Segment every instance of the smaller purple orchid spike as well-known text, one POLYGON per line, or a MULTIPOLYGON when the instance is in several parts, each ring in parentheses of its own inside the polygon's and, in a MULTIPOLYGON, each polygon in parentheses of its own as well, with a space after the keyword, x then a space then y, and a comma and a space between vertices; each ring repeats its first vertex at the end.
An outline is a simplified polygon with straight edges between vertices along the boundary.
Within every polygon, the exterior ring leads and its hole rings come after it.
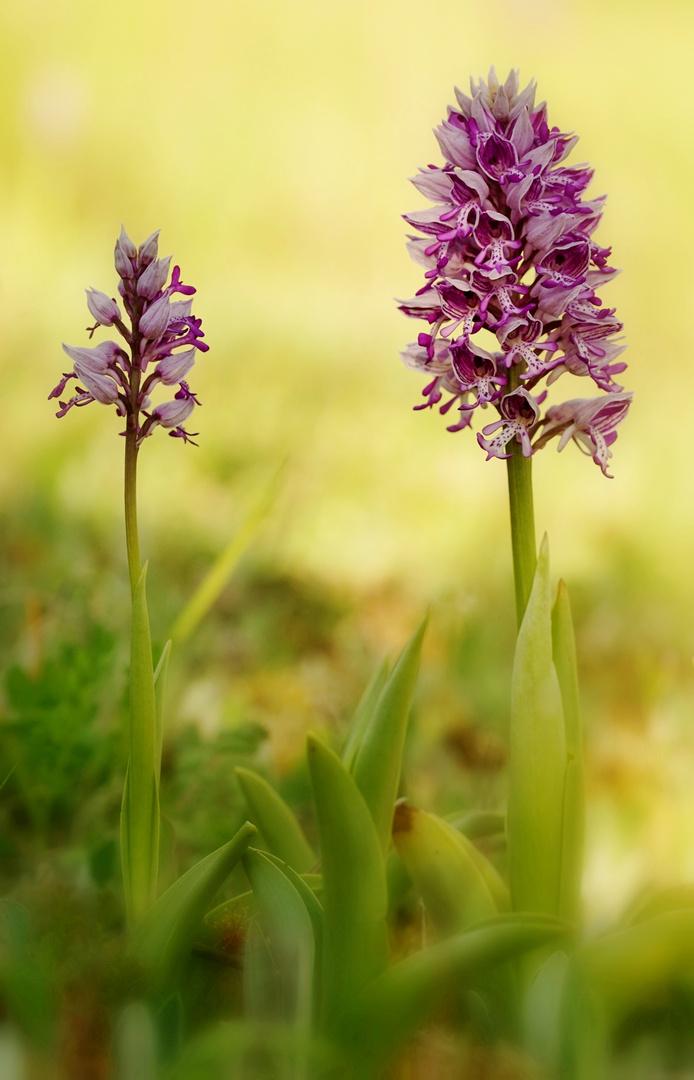
POLYGON ((99 290, 87 289, 87 306, 96 323, 90 330, 90 337, 99 326, 115 327, 125 343, 125 348, 112 341, 104 341, 94 347, 62 346, 74 366, 49 394, 49 399, 62 397, 70 380, 77 380, 74 396, 61 402, 57 417, 63 416, 73 407, 81 407, 94 401, 115 406, 119 416, 126 417, 130 430, 137 430, 137 446, 158 426, 167 429, 171 436, 193 443, 190 433, 181 426, 200 402, 184 380, 194 363, 197 352, 208 352, 199 320, 192 315, 192 297, 197 290, 181 282, 179 266, 174 266, 168 286, 171 257, 158 258, 158 231, 152 234, 138 249, 122 228, 115 247, 114 263, 120 279, 118 289, 130 326, 123 320, 118 302, 99 290), (149 394, 159 385, 179 387, 173 399, 151 407, 149 394), (187 299, 171 300, 177 293, 187 299), (154 370, 146 374, 150 362, 154 370))

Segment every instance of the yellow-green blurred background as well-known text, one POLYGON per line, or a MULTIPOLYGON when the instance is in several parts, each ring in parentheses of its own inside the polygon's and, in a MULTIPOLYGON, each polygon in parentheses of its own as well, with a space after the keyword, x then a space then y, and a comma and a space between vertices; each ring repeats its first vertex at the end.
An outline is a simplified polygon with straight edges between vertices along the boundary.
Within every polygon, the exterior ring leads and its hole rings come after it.
MULTIPOLYGON (((113 538, 111 575, 122 572, 120 497, 122 444, 114 415, 95 405, 57 421, 46 397, 65 365, 59 342, 85 343, 85 286, 114 291, 112 248, 122 220, 136 242, 160 227, 162 253, 173 252, 187 282, 194 282, 211 352, 199 359, 191 383, 201 398, 199 450, 160 436, 149 441, 140 461, 143 547, 152 557, 173 538, 216 549, 224 542, 283 457, 290 455, 284 494, 260 542, 265 557, 285 572, 358 597, 379 648, 400 643, 413 611, 439 601, 460 620, 492 582, 511 590, 504 467, 485 459, 469 434, 449 435, 439 415, 412 412, 422 381, 402 367, 397 354, 414 332, 391 298, 412 295, 421 278, 405 252, 402 213, 422 203, 406 178, 439 155, 432 129, 467 76, 519 67, 523 81, 535 77, 554 124, 581 134, 573 159, 595 165, 593 193, 610 195, 599 237, 625 272, 604 291, 626 325, 634 408, 616 443, 612 482, 571 445, 560 457, 551 446, 536 461, 537 520, 550 535, 554 570, 584 589, 582 631, 594 767, 592 845, 587 887, 594 904, 613 905, 647 878, 694 875, 694 700, 689 672, 694 644, 691 322, 694 311, 694 222, 690 209, 694 154, 693 90, 689 73, 694 46, 694 8, 689 0, 493 0, 348 0, 147 1, 97 5, 86 0, 5 0, 0 13, 0 277, 3 449, 0 492, 6 515, 49 493, 64 515, 113 538), (620 685, 598 723, 601 660, 620 685), (385 629, 372 598, 390 595, 385 629)), ((2 584, 7 606, 19 600, 10 579, 2 584)), ((567 379, 566 397, 585 392, 567 379)))

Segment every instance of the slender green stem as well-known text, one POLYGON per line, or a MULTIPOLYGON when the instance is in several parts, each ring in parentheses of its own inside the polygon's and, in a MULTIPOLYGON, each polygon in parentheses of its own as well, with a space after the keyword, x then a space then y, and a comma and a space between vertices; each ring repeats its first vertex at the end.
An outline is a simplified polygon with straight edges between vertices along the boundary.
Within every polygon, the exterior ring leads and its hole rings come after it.
POLYGON ((516 608, 518 626, 520 627, 532 586, 537 562, 532 485, 532 458, 523 457, 521 445, 514 439, 507 449, 511 451, 511 457, 507 459, 507 468, 516 608))
POLYGON ((140 338, 138 327, 142 304, 136 300, 133 312, 133 334, 131 347, 132 363, 132 371, 130 391, 130 400, 131 410, 127 416, 125 455, 125 518, 126 544, 131 590, 133 596, 141 573, 141 566, 137 520, 137 496, 138 418, 139 414, 138 397, 140 388, 141 374, 138 366, 140 338))
POLYGON ((131 590, 133 595, 141 573, 141 567, 137 520, 137 462, 138 450, 136 442, 137 434, 135 425, 129 422, 135 418, 130 415, 126 431, 125 456, 125 518, 126 544, 131 590))
MULTIPOLYGON (((517 623, 520 627, 531 591, 537 562, 532 483, 532 458, 523 456, 521 446, 514 437, 505 449, 512 454, 507 460, 507 471, 509 498, 517 623)), ((508 392, 515 390, 519 386, 518 369, 512 366, 510 373, 508 392)))

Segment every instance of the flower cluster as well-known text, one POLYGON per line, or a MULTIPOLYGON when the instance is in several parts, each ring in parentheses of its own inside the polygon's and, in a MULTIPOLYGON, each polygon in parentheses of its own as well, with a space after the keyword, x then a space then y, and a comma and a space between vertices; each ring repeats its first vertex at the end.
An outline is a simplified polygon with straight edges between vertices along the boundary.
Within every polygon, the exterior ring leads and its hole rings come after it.
POLYGON ((605 476, 618 423, 626 416, 632 395, 614 380, 627 366, 618 358, 625 347, 617 336, 623 328, 612 309, 604 307, 595 290, 618 272, 607 264, 610 251, 591 239, 601 217, 604 198, 583 198, 594 172, 587 166, 562 165, 577 139, 548 126, 546 104, 534 106, 535 84, 519 92, 518 73, 513 70, 501 86, 492 67, 488 82, 471 83, 472 98, 456 90, 458 104, 435 132, 446 161, 442 167, 431 165, 411 180, 418 190, 437 205, 404 217, 421 235, 410 236, 408 247, 413 259, 425 268, 425 283, 415 297, 399 304, 406 315, 426 320, 430 327, 401 355, 407 366, 427 374, 421 409, 437 406, 443 415, 456 403, 460 418, 447 429, 454 432, 471 426, 474 409, 492 406, 500 416, 476 436, 487 457, 509 457, 510 443, 516 439, 526 457, 557 434, 560 450, 571 437, 600 466, 605 476), (565 373, 590 378, 604 394, 591 399, 574 399, 541 412, 548 386, 565 373))
POLYGON ((115 245, 115 266, 120 279, 118 289, 130 326, 124 323, 117 300, 95 289, 87 290, 87 306, 96 323, 88 328, 91 336, 98 327, 115 327, 127 348, 109 339, 93 347, 62 346, 74 366, 51 392, 49 398, 60 398, 70 380, 78 380, 74 395, 66 401, 61 400, 57 416, 62 417, 74 406, 84 406, 95 400, 107 405, 115 405, 118 415, 126 418, 126 430, 132 430, 138 446, 158 425, 169 430, 170 435, 192 443, 191 434, 182 426, 199 402, 185 380, 195 361, 197 351, 206 352, 209 347, 202 339, 201 321, 191 314, 194 287, 181 283, 179 266, 174 266, 168 285, 171 257, 158 258, 158 231, 152 234, 138 249, 123 229, 115 245), (149 395, 160 384, 166 387, 179 386, 173 398, 153 406, 149 395), (184 296, 183 300, 171 300, 174 295, 184 296))

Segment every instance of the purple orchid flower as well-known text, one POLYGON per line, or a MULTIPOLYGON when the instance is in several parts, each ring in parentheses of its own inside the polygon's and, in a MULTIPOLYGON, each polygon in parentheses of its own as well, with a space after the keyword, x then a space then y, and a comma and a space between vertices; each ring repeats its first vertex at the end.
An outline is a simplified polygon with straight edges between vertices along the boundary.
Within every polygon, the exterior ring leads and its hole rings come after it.
POLYGON ((560 450, 571 437, 592 456, 605 474, 616 427, 624 419, 632 397, 614 380, 627 366, 617 359, 625 348, 618 335, 623 328, 612 309, 603 307, 596 290, 618 273, 608 262, 611 251, 592 238, 601 218, 605 198, 583 198, 594 172, 586 165, 568 166, 564 163, 577 139, 548 125, 546 104, 535 106, 535 84, 520 89, 516 70, 501 85, 492 67, 487 81, 471 82, 471 97, 456 90, 457 103, 435 133, 446 162, 441 166, 430 165, 412 179, 416 188, 436 205, 403 216, 421 234, 409 237, 408 252, 424 269, 425 284, 413 299, 398 302, 407 317, 425 319, 429 326, 402 355, 407 366, 426 373, 425 401, 415 409, 438 407, 443 415, 456 403, 462 419, 447 430, 456 431, 470 426, 477 405, 497 409, 499 420, 485 427, 477 439, 489 457, 508 457, 507 446, 515 438, 527 457, 557 434, 560 450), (604 398, 571 401, 541 413, 547 387, 566 374, 591 379, 605 394, 604 398), (499 352, 488 352, 477 345, 491 333, 498 340, 499 352))
POLYGON ((95 289, 87 290, 87 306, 96 323, 90 330, 90 336, 100 326, 115 327, 125 344, 125 348, 112 341, 105 341, 94 347, 62 346, 74 366, 49 394, 49 399, 62 397, 68 383, 74 379, 78 384, 72 397, 61 402, 57 417, 63 416, 73 407, 81 407, 94 401, 116 406, 117 414, 136 427, 138 446, 158 425, 168 430, 170 435, 192 443, 192 438, 182 425, 200 402, 184 380, 194 363, 197 353, 208 351, 200 321, 192 315, 192 297, 197 290, 181 282, 179 266, 174 266, 168 286, 171 257, 158 258, 158 231, 152 234, 138 249, 123 228, 115 246, 114 263, 120 279, 118 289, 130 326, 125 324, 117 300, 95 289), (159 385, 179 387, 173 399, 152 407, 149 394, 159 385), (187 299, 171 299, 178 294, 187 299), (147 375, 150 362, 154 369, 147 375))

